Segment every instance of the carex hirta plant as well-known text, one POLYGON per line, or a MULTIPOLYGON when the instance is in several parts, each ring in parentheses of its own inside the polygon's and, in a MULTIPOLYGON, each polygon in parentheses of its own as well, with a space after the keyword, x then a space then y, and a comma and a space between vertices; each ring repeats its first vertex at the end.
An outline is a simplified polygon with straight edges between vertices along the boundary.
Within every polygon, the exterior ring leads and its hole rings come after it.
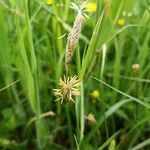
MULTIPOLYGON (((75 99, 74 101, 75 96, 79 96, 81 92, 80 91, 82 83, 80 81, 76 75, 73 76, 73 77, 69 75, 68 69, 72 59, 75 48, 77 46, 82 28, 84 19, 87 15, 84 12, 87 2, 88 1, 85 1, 79 6, 74 3, 71 3, 71 8, 75 9, 77 12, 77 14, 74 22, 73 27, 69 34, 67 38, 67 41, 65 53, 65 67, 66 75, 64 75, 64 79, 62 81, 61 77, 59 81, 58 87, 57 89, 53 89, 54 94, 57 98, 56 101, 62 100, 61 101, 61 105, 63 102, 68 102, 71 101, 75 103, 75 99)), ((69 138, 72 139, 73 139, 73 135, 70 116, 69 110, 68 103, 67 104, 67 115, 69 126, 69 138)), ((73 140, 71 140, 71 145, 73 148, 73 140)))
POLYGON ((67 38, 66 50, 65 55, 65 65, 66 73, 67 75, 64 75, 63 81, 60 77, 59 84, 57 85, 59 85, 58 89, 53 89, 54 93, 54 94, 57 98, 56 101, 61 100, 61 103, 63 103, 63 101, 71 101, 75 102, 73 98, 75 96, 81 95, 80 94, 80 81, 76 75, 72 77, 71 76, 67 76, 68 70, 68 67, 71 62, 76 45, 77 46, 79 39, 85 17, 89 17, 85 14, 85 10, 88 1, 84 1, 80 6, 72 2, 70 7, 75 10, 76 10, 77 14, 74 22, 73 27, 69 34, 67 38))

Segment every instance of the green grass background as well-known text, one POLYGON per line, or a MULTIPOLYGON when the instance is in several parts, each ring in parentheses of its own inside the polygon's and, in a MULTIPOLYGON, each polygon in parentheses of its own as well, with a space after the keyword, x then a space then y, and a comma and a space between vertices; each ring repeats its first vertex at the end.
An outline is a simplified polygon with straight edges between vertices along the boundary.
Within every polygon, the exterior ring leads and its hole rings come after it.
MULTIPOLYGON (((92 13, 87 13, 90 19, 85 19, 79 43, 75 51, 69 71, 70 76, 77 75, 81 81, 81 96, 76 98, 76 103, 61 104, 55 100, 52 90, 58 86, 59 78, 65 74, 64 59, 67 37, 71 29, 76 15, 75 11, 69 8, 70 4, 70 0, 57 0, 51 5, 47 5, 43 0, 0 0, 0 149, 8 150, 37 149, 49 150, 50 149, 62 150, 66 149, 91 150, 100 150, 104 149, 115 150, 134 150, 141 149, 148 150, 150 146, 150 62, 150 0, 93 0, 97 6, 97 11, 92 13), (92 126, 89 125, 86 116, 92 112, 96 120, 96 124, 92 126), (94 104, 92 101, 95 98, 90 95, 94 90, 98 90, 100 95, 94 104), (123 18, 126 23, 122 26, 118 24, 118 20, 123 18), (132 64, 139 64, 140 68, 137 70, 132 69, 132 64), (103 53, 103 43, 107 47, 105 56, 103 53), (123 17, 124 11, 128 14, 123 17), (55 116, 51 115, 55 112, 55 116)), ((72 2, 81 3, 81 0, 72 0, 72 2)))

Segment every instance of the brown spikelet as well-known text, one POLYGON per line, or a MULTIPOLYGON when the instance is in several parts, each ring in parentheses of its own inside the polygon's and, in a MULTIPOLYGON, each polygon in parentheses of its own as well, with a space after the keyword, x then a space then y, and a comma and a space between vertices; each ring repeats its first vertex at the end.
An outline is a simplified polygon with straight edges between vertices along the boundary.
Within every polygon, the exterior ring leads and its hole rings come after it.
POLYGON ((65 64, 66 68, 69 64, 71 62, 74 50, 78 42, 80 35, 81 31, 84 18, 84 16, 82 14, 82 10, 79 9, 75 20, 74 23, 73 27, 71 31, 68 36, 66 49, 65 62, 65 64))

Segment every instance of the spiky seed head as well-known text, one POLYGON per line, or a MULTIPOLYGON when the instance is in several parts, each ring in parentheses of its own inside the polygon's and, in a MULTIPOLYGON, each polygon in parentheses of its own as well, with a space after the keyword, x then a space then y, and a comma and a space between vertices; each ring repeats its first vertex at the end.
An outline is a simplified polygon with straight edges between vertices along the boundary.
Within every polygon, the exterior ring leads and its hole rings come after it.
POLYGON ((59 84, 59 85, 58 89, 53 89, 54 94, 57 98, 56 101, 61 100, 61 103, 63 103, 63 101, 70 101, 75 102, 73 98, 75 97, 73 96, 78 96, 80 95, 80 91, 79 86, 80 88, 80 82, 77 78, 77 76, 71 77, 66 77, 64 74, 64 78, 63 81, 60 77, 59 84))
POLYGON ((93 126, 96 122, 96 120, 93 114, 94 113, 89 113, 87 117, 85 118, 88 120, 88 124, 91 126, 93 126))

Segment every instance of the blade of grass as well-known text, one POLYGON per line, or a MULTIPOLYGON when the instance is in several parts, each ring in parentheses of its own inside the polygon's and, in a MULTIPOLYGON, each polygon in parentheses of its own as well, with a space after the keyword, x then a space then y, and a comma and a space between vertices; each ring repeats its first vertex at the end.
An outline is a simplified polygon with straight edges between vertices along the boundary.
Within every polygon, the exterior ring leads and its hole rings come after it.
MULTIPOLYGON (((133 77, 120 75, 117 77, 121 77, 120 78, 132 81, 136 81, 141 82, 150 83, 150 80, 149 79, 145 79, 136 77, 133 77)), ((114 75, 109 74, 111 75, 108 76, 113 77, 114 75)), ((116 76, 116 75, 115 74, 115 76, 116 76)))
POLYGON ((107 48, 106 44, 103 45, 102 54, 102 61, 100 73, 100 78, 103 79, 104 71, 105 64, 106 58, 107 48))
POLYGON ((98 150, 102 150, 114 139, 120 134, 121 130, 120 130, 115 133, 102 144, 103 145, 99 147, 98 150))
POLYGON ((112 89, 126 97, 133 100, 138 103, 149 109, 150 109, 150 105, 149 104, 142 101, 138 99, 123 92, 115 88, 108 84, 97 78, 93 77, 92 76, 93 79, 98 81, 108 87, 112 89))
POLYGON ((81 142, 84 136, 84 92, 83 85, 83 81, 81 81, 81 93, 80 106, 79 104, 80 108, 80 142, 81 142))
POLYGON ((28 34, 29 48, 29 52, 31 53, 31 57, 30 62, 31 60, 31 65, 32 73, 35 74, 36 74, 37 70, 36 59, 34 48, 33 41, 31 25, 29 17, 28 6, 29 1, 27 0, 25 0, 24 3, 25 10, 26 24, 28 33, 27 36, 28 34))
POLYGON ((97 37, 98 39, 98 31, 101 25, 104 13, 104 11, 99 18, 99 19, 94 29, 93 34, 90 41, 87 51, 87 52, 84 59, 82 63, 82 68, 80 72, 80 78, 83 79, 84 75, 90 60, 91 60, 91 59, 93 55, 94 51, 96 51, 94 47, 94 46, 96 42, 97 37))
POLYGON ((0 92, 6 89, 19 82, 21 80, 19 79, 15 81, 4 87, 0 89, 0 92))
MULTIPOLYGON (((80 114, 80 98, 78 97, 76 97, 75 109, 76 113, 77 129, 77 133, 79 130, 79 124, 80 120, 79 122, 80 114)), ((77 71, 78 77, 80 72, 81 67, 80 56, 79 46, 78 45, 76 52, 76 59, 77 65, 76 63, 77 67, 77 71)))
POLYGON ((148 139, 139 144, 138 144, 135 146, 129 149, 130 150, 137 150, 141 149, 146 146, 150 145, 150 138, 148 138, 148 139))
POLYGON ((40 111, 40 106, 39 89, 38 84, 37 69, 37 65, 35 52, 33 42, 32 30, 31 23, 29 15, 29 7, 28 9, 29 0, 25 0, 24 3, 25 11, 26 23, 28 34, 29 50, 30 48, 31 57, 30 59, 32 72, 34 81, 34 88, 33 90, 35 91, 35 95, 34 98, 35 96, 36 106, 36 114, 37 118, 36 127, 37 141, 38 149, 41 149, 42 148, 41 141, 41 133, 40 129, 42 126, 41 127, 40 111))
POLYGON ((36 112, 36 105, 35 98, 34 83, 33 78, 30 67, 28 60, 26 49, 24 43, 23 36, 20 28, 19 21, 18 17, 16 17, 16 26, 18 34, 19 39, 18 41, 20 45, 20 50, 17 52, 19 53, 21 57, 21 61, 17 64, 17 66, 20 72, 21 77, 23 78, 23 82, 25 90, 26 92, 27 90, 27 94, 29 102, 33 112, 36 112))
POLYGON ((112 1, 112 3, 110 3, 110 10, 107 10, 107 7, 103 10, 101 15, 98 20, 96 25, 93 31, 93 33, 88 47, 87 52, 85 56, 85 59, 83 60, 82 67, 80 75, 81 78, 83 78, 85 73, 86 69, 89 69, 91 64, 88 62, 91 62, 96 51, 97 50, 101 48, 102 46, 108 39, 111 34, 113 28, 115 24, 122 9, 124 2, 125 1, 115 0, 117 1, 112 1))

